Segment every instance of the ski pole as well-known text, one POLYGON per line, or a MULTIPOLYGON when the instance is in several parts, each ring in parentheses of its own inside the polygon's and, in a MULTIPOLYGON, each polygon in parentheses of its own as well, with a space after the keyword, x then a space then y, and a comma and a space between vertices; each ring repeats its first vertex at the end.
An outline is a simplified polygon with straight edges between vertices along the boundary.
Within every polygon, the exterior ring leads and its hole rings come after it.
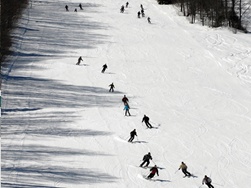
POLYGON ((175 173, 176 174, 179 170, 176 170, 175 173))
POLYGON ((156 166, 156 164, 152 159, 152 161, 156 166))

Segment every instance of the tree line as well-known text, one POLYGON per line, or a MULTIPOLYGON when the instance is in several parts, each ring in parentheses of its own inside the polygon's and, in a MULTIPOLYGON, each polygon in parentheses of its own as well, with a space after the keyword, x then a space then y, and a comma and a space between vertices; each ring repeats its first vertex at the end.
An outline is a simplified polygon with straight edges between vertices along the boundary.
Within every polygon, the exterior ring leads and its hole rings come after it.
POLYGON ((10 49, 12 42, 10 34, 11 34, 12 29, 14 29, 17 21, 20 17, 22 13, 22 10, 27 7, 29 0, 2 0, 0 1, 1 11, 1 31, 0 35, 1 39, 1 46, 0 62, 2 67, 2 63, 7 55, 11 53, 10 49))
POLYGON ((251 5, 249 1, 243 0, 156 0, 160 4, 174 4, 181 8, 180 9, 184 16, 190 17, 191 23, 193 23, 197 20, 201 21, 202 25, 207 25, 212 27, 216 27, 227 26, 247 32, 247 23, 243 20, 243 16, 251 11, 251 5))

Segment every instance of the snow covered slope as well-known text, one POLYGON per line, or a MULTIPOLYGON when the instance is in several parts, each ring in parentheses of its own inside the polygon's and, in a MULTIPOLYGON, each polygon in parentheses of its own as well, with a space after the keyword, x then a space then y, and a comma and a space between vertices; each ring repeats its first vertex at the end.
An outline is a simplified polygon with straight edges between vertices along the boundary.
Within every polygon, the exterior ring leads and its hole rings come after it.
POLYGON ((60 0, 33 1, 24 13, 19 26, 13 34, 15 39, 14 54, 8 58, 7 66, 2 68, 3 79, 2 90, 2 160, 2 187, 32 187, 53 188, 62 187, 71 188, 102 187, 116 188, 137 187, 141 188, 154 187, 185 188, 206 187, 201 185, 204 175, 211 176, 214 187, 235 188, 250 188, 251 179, 251 34, 235 34, 224 28, 215 29, 189 24, 186 18, 178 16, 177 11, 173 6, 161 6, 154 0, 129 0, 129 6, 124 13, 120 13, 120 8, 126 1, 98 0, 82 2, 78 0, 65 1, 60 0), (149 151, 153 156, 150 166, 156 164, 159 168, 160 177, 154 177, 152 181, 145 180, 143 176, 149 174, 149 169, 139 168, 143 156, 149 151), (197 177, 183 178, 182 171, 177 171, 182 160, 188 165, 188 170, 197 177), (121 99, 124 95, 128 96, 131 116, 125 118, 121 99), (144 113, 149 117, 154 129, 148 129, 141 123, 144 113), (132 144, 128 143, 129 134, 133 129, 137 130, 138 136, 132 144), (137 13, 140 9, 140 3, 145 7, 145 18, 137 18, 137 13), (115 86, 115 93, 107 92, 112 81, 115 86), (101 70, 104 63, 109 66, 103 75, 101 70), (80 55, 83 59, 79 67, 75 64, 80 55), (79 2, 84 7, 82 11, 78 9, 79 2), (66 3, 69 7, 69 12, 64 11, 66 3), (152 25, 147 22, 147 17, 151 17, 152 25), (79 12, 73 12, 76 7, 79 12))

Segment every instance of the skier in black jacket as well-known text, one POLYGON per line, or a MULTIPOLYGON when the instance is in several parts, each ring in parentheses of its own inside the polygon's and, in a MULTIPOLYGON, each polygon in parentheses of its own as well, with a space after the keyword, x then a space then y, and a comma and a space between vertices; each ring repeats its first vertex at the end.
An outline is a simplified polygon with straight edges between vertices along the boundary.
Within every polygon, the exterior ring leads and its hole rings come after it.
POLYGON ((212 186, 211 183, 212 182, 211 178, 210 178, 205 175, 204 180, 203 178, 202 184, 206 183, 205 184, 209 187, 207 188, 214 188, 213 184, 212 186))
POLYGON ((68 9, 68 5, 65 5, 65 6, 66 11, 70 11, 68 9))
POLYGON ((113 83, 112 83, 108 86, 110 86, 109 92, 114 92, 114 89, 115 87, 113 83))
POLYGON ((104 63, 102 71, 100 72, 104 73, 107 68, 107 65, 105 64, 104 63))
POLYGON ((80 62, 84 60, 82 58, 81 55, 78 59, 78 63, 77 61, 76 65, 80 65, 80 62))
POLYGON ((151 124, 149 122, 149 116, 148 118, 145 114, 142 120, 142 122, 146 122, 145 123, 148 128, 153 128, 151 124))
POLYGON ((136 129, 134 129, 134 130, 130 132, 130 140, 129 138, 128 142, 132 142, 135 136, 137 136, 136 129))
POLYGON ((79 6, 81 10, 83 10, 82 5, 80 2, 79 6))
POLYGON ((150 160, 152 160, 152 157, 150 151, 148 154, 144 155, 143 160, 143 161, 140 166, 140 167, 144 167, 142 166, 146 163, 145 167, 148 167, 149 163, 150 165, 150 160))
POLYGON ((123 98, 122 99, 122 103, 123 101, 124 105, 128 104, 129 100, 126 96, 125 94, 123 98))

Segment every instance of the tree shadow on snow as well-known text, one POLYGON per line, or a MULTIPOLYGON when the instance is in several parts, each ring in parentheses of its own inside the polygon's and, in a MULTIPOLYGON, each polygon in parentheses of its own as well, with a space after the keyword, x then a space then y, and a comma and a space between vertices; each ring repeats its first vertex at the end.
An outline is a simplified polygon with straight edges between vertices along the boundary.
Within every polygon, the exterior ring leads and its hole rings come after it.
POLYGON ((2 96, 2 115, 1 120, 2 156, 1 160, 2 166, 2 187, 49 187, 47 181, 55 182, 58 181, 74 184, 96 184, 108 182, 115 182, 117 178, 108 174, 87 169, 76 169, 60 166, 52 166, 54 157, 67 159, 72 157, 81 156, 92 156, 105 157, 110 155, 99 152, 91 151, 83 149, 79 150, 68 148, 55 147, 35 145, 29 145, 21 140, 19 145, 15 138, 24 138, 28 141, 29 139, 52 140, 59 138, 76 137, 92 137, 109 136, 113 134, 112 132, 101 131, 92 129, 78 129, 68 126, 80 117, 76 114, 76 109, 82 110, 86 108, 105 107, 119 106, 121 98, 120 94, 110 97, 108 89, 98 87, 78 86, 64 84, 56 81, 45 79, 39 79, 30 77, 8 76, 8 89, 4 89, 5 85, 3 85, 2 96), (30 162, 37 164, 36 166, 29 166, 30 162))

